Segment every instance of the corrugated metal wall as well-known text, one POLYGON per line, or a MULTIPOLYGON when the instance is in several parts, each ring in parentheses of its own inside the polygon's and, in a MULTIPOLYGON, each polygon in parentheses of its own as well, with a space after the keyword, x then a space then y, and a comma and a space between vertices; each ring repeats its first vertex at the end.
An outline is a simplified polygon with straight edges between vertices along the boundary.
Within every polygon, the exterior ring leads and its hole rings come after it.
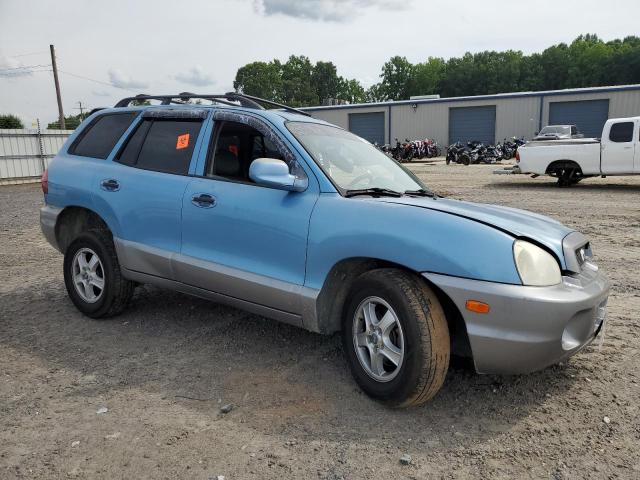
POLYGON ((640 115, 640 88, 617 91, 570 93, 550 92, 509 97, 499 96, 469 100, 445 99, 415 103, 415 108, 408 102, 396 104, 390 103, 369 107, 359 106, 309 110, 313 116, 348 129, 348 113, 385 112, 385 143, 394 143, 395 138, 403 139, 433 138, 442 146, 448 145, 449 135, 449 108, 496 105, 495 141, 502 141, 506 138, 523 136, 528 139, 532 138, 541 126, 548 125, 550 102, 609 99, 609 118, 635 116, 640 115), (389 131, 389 109, 391 126, 389 131))
POLYGON ((30 181, 37 181, 48 164, 48 161, 56 155, 66 140, 74 132, 70 130, 46 130, 39 133, 38 130, 22 129, 0 129, 0 184, 15 183, 22 183, 30 181))

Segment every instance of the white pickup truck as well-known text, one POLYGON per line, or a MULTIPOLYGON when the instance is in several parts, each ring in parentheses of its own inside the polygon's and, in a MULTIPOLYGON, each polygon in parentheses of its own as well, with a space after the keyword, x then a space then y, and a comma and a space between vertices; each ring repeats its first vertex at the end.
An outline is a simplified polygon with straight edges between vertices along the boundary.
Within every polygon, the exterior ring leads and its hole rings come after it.
POLYGON ((517 164, 512 173, 534 174, 532 176, 547 175, 558 177, 558 186, 571 186, 584 178, 596 176, 640 174, 640 116, 630 118, 610 119, 605 123, 601 139, 593 138, 541 141, 530 142, 518 148, 516 159, 517 164))

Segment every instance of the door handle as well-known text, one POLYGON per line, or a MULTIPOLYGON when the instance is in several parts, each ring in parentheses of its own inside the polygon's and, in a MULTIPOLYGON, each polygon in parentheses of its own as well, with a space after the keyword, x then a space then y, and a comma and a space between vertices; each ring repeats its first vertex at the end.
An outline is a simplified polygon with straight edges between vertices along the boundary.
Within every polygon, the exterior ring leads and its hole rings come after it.
POLYGON ((113 179, 106 179, 101 182, 101 188, 106 191, 118 191, 120 188, 119 182, 117 180, 113 179))
POLYGON ((192 197, 191 202, 195 206, 203 208, 213 208, 216 204, 216 198, 208 194, 197 194, 192 197))

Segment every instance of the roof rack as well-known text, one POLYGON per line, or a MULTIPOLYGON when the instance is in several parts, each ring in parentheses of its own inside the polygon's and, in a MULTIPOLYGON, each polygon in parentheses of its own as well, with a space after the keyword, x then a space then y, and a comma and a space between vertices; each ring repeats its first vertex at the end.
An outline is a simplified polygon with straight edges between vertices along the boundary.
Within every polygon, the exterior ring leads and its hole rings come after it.
POLYGON ((306 116, 311 116, 310 114, 301 110, 279 103, 253 96, 235 92, 228 92, 224 94, 197 94, 189 92, 183 92, 176 95, 155 95, 139 94, 135 96, 124 98, 115 104, 115 108, 128 107, 132 101, 161 100, 161 105, 178 104, 184 104, 191 99, 202 99, 229 106, 238 106, 232 102, 237 102, 243 107, 264 110, 263 104, 306 116))

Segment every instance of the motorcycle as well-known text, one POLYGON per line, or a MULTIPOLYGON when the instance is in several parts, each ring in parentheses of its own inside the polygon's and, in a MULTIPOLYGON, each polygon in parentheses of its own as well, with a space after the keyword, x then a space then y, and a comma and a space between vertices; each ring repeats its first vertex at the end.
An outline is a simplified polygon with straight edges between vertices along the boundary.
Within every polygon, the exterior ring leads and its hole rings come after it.
POLYGON ((425 139, 424 144, 425 142, 425 146, 426 154, 427 158, 433 158, 439 156, 440 153, 438 144, 435 140, 427 139, 425 139))
POLYGON ((414 158, 414 150, 411 144, 407 138, 405 143, 401 143, 396 137, 396 146, 393 150, 393 156, 397 161, 402 163, 409 162, 414 158))
POLYGON ((446 164, 448 165, 452 162, 456 163, 460 163, 468 165, 470 161, 470 157, 468 154, 468 147, 464 146, 461 142, 456 142, 453 144, 448 146, 445 159, 446 164))
POLYGON ((511 137, 507 142, 506 138, 503 143, 503 154, 502 158, 506 160, 510 159, 514 157, 519 146, 523 145, 527 142, 522 138, 511 137))

